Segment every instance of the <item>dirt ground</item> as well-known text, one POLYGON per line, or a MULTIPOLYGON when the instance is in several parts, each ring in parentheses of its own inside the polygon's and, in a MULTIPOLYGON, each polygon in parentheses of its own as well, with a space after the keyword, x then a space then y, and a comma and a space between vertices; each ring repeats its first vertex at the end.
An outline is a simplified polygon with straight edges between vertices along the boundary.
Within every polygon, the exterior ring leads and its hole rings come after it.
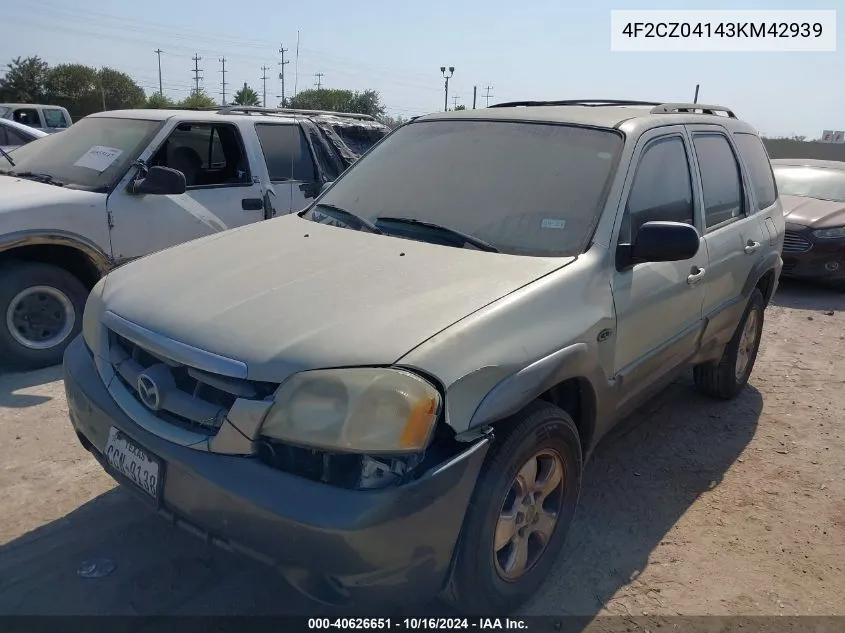
MULTIPOLYGON (((692 392, 689 379, 679 380, 641 412, 624 423, 598 449, 587 470, 581 505, 564 551, 540 595, 523 610, 525 614, 576 615, 845 615, 845 424, 845 371, 845 295, 785 282, 767 313, 763 346, 749 387, 733 402, 714 402, 692 392)), ((171 527, 120 490, 76 440, 68 423, 59 367, 37 372, 0 375, 0 614, 318 614, 326 610, 291 591, 271 569, 210 547, 171 527), (84 562, 102 557, 114 562, 114 571, 102 578, 81 578, 76 571, 84 562)))

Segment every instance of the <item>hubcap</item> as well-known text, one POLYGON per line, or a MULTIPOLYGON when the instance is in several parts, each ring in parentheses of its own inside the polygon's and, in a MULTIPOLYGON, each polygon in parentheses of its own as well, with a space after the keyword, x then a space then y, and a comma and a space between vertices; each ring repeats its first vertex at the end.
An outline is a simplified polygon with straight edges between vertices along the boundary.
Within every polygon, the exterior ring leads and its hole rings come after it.
POLYGON ((505 497, 495 529, 493 552, 496 570, 500 577, 508 581, 518 580, 537 563, 550 541, 562 509, 565 472, 562 459, 556 451, 544 450, 537 453, 521 467, 505 497))
POLYGON ((759 323, 758 315, 756 310, 749 313, 741 335, 737 357, 736 361, 735 374, 737 380, 742 380, 748 367, 756 345, 759 323))
POLYGON ((42 350, 57 346, 67 339, 73 329, 76 319, 75 309, 69 297, 59 289, 49 286, 33 286, 23 290, 12 299, 6 311, 6 325, 9 332, 16 342, 29 349, 42 350))

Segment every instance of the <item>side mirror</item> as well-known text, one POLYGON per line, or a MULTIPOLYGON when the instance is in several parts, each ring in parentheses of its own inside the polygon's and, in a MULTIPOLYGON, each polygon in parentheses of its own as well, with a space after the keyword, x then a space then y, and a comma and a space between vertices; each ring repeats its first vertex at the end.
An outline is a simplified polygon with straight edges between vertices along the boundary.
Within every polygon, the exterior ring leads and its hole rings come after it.
POLYGON ((320 189, 320 194, 321 194, 329 188, 333 182, 334 181, 330 181, 323 183, 323 184, 320 189))
POLYGON ((651 221, 643 224, 639 229, 632 245, 621 244, 617 255, 617 267, 621 269, 635 264, 649 262, 668 262, 688 260, 697 254, 700 246, 700 236, 695 227, 684 223, 664 221, 651 221))
POLYGON ((168 195, 183 194, 186 190, 186 180, 184 174, 176 169, 158 166, 152 166, 147 171, 146 175, 142 178, 133 181, 131 192, 137 194, 168 195))

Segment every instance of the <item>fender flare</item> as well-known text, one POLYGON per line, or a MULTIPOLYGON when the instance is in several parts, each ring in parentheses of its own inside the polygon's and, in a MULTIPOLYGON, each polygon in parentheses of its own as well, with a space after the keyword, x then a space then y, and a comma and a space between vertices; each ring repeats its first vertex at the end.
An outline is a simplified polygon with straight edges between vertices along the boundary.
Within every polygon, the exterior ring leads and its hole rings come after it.
MULTIPOLYGON (((743 287, 742 296, 747 300, 750 296, 753 290, 759 283, 762 278, 768 273, 773 271, 775 275, 774 282, 770 292, 774 294, 782 266, 781 255, 779 251, 771 251, 758 261, 750 271, 743 287)), ((771 298, 771 295, 763 298, 768 302, 771 298)))
POLYGON ((71 232, 56 230, 47 231, 43 230, 25 230, 11 233, 0 236, 0 253, 12 251, 17 248, 38 245, 54 245, 72 248, 82 253, 91 263, 101 277, 114 268, 114 263, 111 257, 91 241, 80 235, 71 232))

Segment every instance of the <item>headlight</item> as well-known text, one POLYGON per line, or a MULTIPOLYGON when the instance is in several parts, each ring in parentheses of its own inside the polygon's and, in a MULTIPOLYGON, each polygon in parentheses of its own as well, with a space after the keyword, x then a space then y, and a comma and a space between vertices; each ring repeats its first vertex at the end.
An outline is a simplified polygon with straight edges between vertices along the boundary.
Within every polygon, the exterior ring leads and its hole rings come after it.
POLYGON ((295 375, 282 384, 261 429, 262 435, 295 444, 345 451, 368 453, 389 453, 416 452, 427 446, 440 411, 441 398, 436 388, 421 377, 403 370, 375 368, 346 368, 340 369, 307 371, 295 375))
POLYGON ((835 227, 837 228, 821 229, 812 231, 812 235, 817 238, 828 239, 845 238, 845 227, 835 227))
POLYGON ((83 327, 82 325, 83 338, 88 346, 95 354, 100 355, 101 330, 102 326, 100 321, 103 310, 103 302, 102 297, 105 285, 105 276, 96 284, 89 294, 83 312, 83 327))

